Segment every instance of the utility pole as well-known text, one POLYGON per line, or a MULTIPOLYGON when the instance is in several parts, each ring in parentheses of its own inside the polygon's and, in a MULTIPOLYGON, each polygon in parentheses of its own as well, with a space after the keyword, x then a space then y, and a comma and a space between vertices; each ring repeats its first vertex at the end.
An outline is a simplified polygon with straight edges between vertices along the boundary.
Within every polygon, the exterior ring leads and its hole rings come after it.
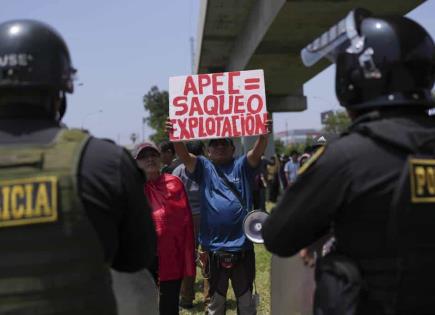
POLYGON ((288 146, 289 140, 289 133, 288 126, 288 122, 286 119, 286 146, 288 146))
POLYGON ((145 140, 145 131, 146 119, 144 116, 142 119, 142 142, 146 141, 145 140))
POLYGON ((192 37, 190 37, 190 41, 191 55, 191 74, 194 74, 195 70, 195 64, 194 66, 195 62, 195 58, 194 43, 194 38, 192 37))

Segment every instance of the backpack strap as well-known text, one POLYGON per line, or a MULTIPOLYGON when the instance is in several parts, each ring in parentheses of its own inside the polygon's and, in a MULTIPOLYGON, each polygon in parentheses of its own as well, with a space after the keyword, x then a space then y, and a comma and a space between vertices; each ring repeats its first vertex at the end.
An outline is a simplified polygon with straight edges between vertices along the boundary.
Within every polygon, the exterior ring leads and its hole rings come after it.
POLYGON ((239 201, 242 207, 245 208, 245 204, 240 193, 237 189, 232 182, 229 181, 229 180, 222 171, 222 170, 215 166, 217 173, 222 180, 223 182, 230 190, 239 201))

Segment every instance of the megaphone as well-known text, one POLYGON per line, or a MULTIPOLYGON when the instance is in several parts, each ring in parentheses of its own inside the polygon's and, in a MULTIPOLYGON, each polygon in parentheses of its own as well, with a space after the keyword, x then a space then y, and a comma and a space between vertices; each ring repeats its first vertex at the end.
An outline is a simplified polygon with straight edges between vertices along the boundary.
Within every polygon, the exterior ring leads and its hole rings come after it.
POLYGON ((269 214, 261 210, 253 210, 247 214, 244 220, 243 225, 243 230, 246 237, 254 243, 260 244, 264 243, 261 232, 263 224, 269 215, 269 214))

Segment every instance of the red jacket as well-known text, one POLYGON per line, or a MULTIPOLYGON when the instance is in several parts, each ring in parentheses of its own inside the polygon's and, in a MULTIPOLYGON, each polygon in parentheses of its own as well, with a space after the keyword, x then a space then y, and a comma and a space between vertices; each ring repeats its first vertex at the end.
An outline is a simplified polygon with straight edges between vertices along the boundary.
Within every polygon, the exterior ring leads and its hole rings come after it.
POLYGON ((181 279, 186 276, 195 276, 194 242, 193 225, 191 211, 186 192, 182 181, 177 177, 170 174, 162 174, 157 180, 145 182, 145 193, 151 206, 158 239, 157 243, 159 262, 159 280, 162 281, 181 279))

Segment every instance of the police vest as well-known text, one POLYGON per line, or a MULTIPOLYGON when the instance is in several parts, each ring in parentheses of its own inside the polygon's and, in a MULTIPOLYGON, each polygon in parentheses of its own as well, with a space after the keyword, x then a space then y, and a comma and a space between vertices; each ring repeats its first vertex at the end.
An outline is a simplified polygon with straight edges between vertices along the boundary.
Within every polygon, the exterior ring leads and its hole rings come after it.
POLYGON ((110 314, 116 314, 116 308, 111 287, 109 269, 105 264, 103 250, 96 233, 86 215, 79 196, 77 182, 79 165, 83 150, 90 137, 81 131, 62 129, 52 143, 43 145, 5 145, 0 148, 0 286, 0 314, 110 314))
MULTIPOLYGON (((408 156, 405 162, 393 195, 386 232, 389 240, 389 250, 396 255, 391 258, 367 260, 358 262, 362 270, 365 283, 370 285, 366 297, 372 301, 377 301, 384 314, 434 314, 435 300, 433 296, 435 289, 435 145, 435 135, 433 141, 419 148, 415 148, 414 152, 405 152, 408 156)), ((404 152, 404 148, 396 147, 400 151, 404 152)), ((372 140, 388 143, 377 139, 372 140)))

